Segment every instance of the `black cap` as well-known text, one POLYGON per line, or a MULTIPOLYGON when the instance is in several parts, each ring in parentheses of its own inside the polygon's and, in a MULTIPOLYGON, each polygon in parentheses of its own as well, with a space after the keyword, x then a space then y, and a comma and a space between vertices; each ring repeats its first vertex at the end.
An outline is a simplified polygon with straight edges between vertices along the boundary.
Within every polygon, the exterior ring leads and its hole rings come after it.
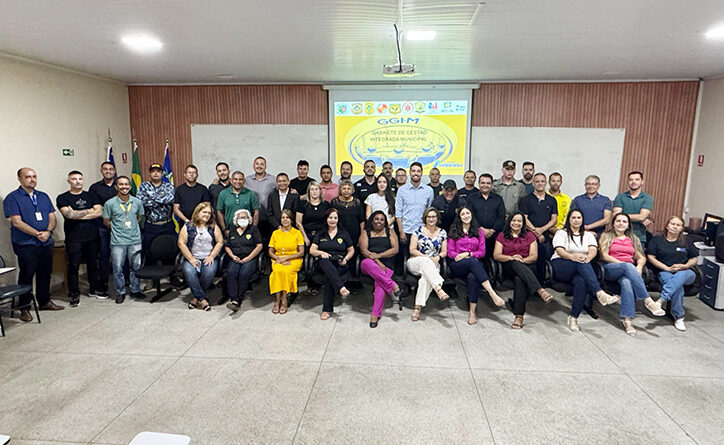
POLYGON ((515 169, 516 167, 516 163, 513 161, 511 160, 507 160, 503 162, 503 168, 508 169, 515 169))
POLYGON ((457 189, 457 187, 455 181, 451 179, 447 179, 449 180, 444 181, 443 186, 444 189, 457 189))
POLYGON ((157 163, 152 163, 149 167, 149 171, 156 169, 163 171, 161 164, 157 163))

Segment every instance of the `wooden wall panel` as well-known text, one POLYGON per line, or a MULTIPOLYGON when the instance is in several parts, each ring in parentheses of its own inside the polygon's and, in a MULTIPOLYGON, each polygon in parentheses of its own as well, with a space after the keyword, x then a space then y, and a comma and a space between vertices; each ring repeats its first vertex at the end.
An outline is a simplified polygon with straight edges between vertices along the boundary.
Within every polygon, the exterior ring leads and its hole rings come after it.
MULTIPOLYGON (((472 126, 626 128, 620 187, 621 192, 627 189, 626 176, 629 171, 639 170, 645 173, 644 189, 655 197, 654 217, 656 229, 662 229, 666 219, 673 214, 682 215, 683 209, 699 84, 695 81, 675 82, 577 83, 484 84, 474 92, 472 126)), ((584 165, 592 174, 596 173, 596 165, 584 165)), ((575 190, 581 190, 583 185, 575 185, 575 190)))

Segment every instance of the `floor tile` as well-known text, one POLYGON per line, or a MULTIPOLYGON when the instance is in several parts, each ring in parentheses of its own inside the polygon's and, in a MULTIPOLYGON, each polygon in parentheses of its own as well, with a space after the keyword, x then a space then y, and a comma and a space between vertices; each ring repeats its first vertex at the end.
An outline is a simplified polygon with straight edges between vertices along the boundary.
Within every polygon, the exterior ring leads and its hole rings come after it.
POLYGON ((315 363, 268 361, 249 361, 234 359, 181 358, 173 367, 104 430, 93 442, 128 444, 138 431, 158 431, 188 435, 192 440, 191 444, 220 445, 262 443, 290 443, 306 402, 319 366, 315 363))
POLYGON ((4 377, 23 367, 28 365, 42 356, 44 354, 38 353, 14 352, 5 351, 5 352, 0 353, 0 381, 4 377))
POLYGON ((477 392, 469 370, 447 370, 358 365, 323 364, 297 433, 295 444, 339 443, 352 444, 378 442, 388 444, 450 443, 493 444, 477 392))

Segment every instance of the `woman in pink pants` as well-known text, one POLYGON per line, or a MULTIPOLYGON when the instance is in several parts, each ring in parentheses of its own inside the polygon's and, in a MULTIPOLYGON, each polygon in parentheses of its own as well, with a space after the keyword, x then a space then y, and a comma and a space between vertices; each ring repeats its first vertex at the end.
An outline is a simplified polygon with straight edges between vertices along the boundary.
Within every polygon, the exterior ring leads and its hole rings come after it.
POLYGON ((360 250, 364 258, 361 263, 361 271, 374 279, 374 302, 369 324, 371 328, 376 328, 382 313, 386 295, 390 294, 399 299, 400 290, 398 285, 392 280, 394 265, 394 258, 398 251, 398 239, 394 231, 388 227, 386 214, 382 211, 374 211, 365 224, 365 230, 360 234, 359 244, 360 250))

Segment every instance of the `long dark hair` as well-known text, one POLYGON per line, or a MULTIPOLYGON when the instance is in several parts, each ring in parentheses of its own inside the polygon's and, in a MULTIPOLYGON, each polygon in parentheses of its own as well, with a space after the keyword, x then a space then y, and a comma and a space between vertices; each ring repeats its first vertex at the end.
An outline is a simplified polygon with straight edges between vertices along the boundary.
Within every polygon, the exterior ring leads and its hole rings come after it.
POLYGON ((523 221, 521 229, 520 228, 519 238, 524 238, 528 232, 526 215, 519 211, 516 211, 509 216, 504 227, 503 232, 505 238, 510 240, 514 239, 511 228, 511 221, 515 216, 520 215, 523 221))
POLYGON ((467 209, 471 214, 471 219, 467 235, 469 237, 479 237, 479 226, 473 213, 470 207, 464 205, 456 211, 456 215, 454 220, 451 224, 450 229, 448 233, 448 237, 453 239, 457 239, 461 238, 465 236, 463 229, 463 222, 461 221, 460 214, 462 210, 467 209))
POLYGON ((584 225, 585 227, 585 222, 583 214, 580 210, 577 209, 569 210, 563 230, 565 230, 572 241, 574 240, 574 234, 570 224, 570 220, 573 213, 575 212, 580 213, 582 221, 579 231, 580 241, 579 246, 583 246, 583 239, 585 232, 584 225))
POLYGON ((376 188, 380 178, 384 179, 387 185, 384 195, 385 201, 387 202, 390 215, 395 215, 395 197, 392 191, 390 181, 384 174, 380 174, 375 181, 376 188))
POLYGON ((373 225, 373 221, 376 215, 381 215, 384 217, 385 223, 385 227, 388 227, 387 220, 387 216, 383 211, 379 210, 373 212, 370 216, 365 222, 365 230, 369 232, 374 230, 373 225))
POLYGON ((327 221, 329 216, 333 213, 336 213, 338 217, 337 229, 338 233, 342 228, 339 221, 339 212, 336 208, 332 207, 327 210, 325 214, 324 223, 325 230, 328 234, 329 230, 329 226, 327 221))

